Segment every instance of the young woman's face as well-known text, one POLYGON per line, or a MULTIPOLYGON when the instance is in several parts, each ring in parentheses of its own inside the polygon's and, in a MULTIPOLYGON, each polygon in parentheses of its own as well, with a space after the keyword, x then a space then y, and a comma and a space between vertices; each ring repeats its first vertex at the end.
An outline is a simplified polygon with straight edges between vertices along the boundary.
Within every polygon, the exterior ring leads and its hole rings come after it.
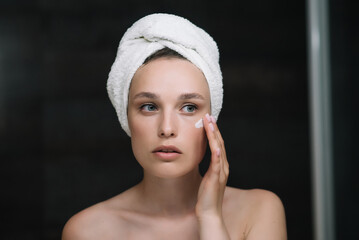
POLYGON ((144 169, 144 171, 159 177, 172 178, 182 176, 192 171, 197 171, 198 166, 204 155, 206 148, 206 136, 203 128, 196 128, 194 124, 207 113, 210 113, 210 96, 207 82, 202 72, 193 64, 186 60, 174 58, 158 58, 139 68, 135 74, 132 81, 129 93, 128 112, 128 118, 131 135, 132 149, 137 160, 144 169))

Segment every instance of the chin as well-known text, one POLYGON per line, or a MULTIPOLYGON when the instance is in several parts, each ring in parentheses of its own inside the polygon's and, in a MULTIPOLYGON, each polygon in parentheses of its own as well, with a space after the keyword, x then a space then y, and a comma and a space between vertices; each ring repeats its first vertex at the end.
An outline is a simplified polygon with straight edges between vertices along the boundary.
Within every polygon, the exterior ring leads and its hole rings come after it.
POLYGON ((198 173, 198 164, 190 166, 181 166, 178 164, 174 162, 161 162, 163 163, 158 163, 155 169, 154 168, 150 170, 151 169, 146 170, 144 167, 144 171, 146 171, 152 175, 153 175, 160 178, 170 179, 174 179, 182 177, 187 175, 192 172, 197 171, 198 173))

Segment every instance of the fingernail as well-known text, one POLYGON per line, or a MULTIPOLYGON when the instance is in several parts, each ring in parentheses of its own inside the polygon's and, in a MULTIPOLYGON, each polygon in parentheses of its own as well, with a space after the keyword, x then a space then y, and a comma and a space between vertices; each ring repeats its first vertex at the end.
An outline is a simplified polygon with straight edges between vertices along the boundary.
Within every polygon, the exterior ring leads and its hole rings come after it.
POLYGON ((209 126, 212 132, 214 131, 214 127, 212 123, 209 123, 209 126))
POLYGON ((210 121, 211 123, 211 119, 208 113, 205 115, 209 123, 210 121))
POLYGON ((211 117, 211 121, 214 123, 216 123, 216 119, 212 116, 211 117))
POLYGON ((216 153, 217 157, 221 156, 220 155, 220 148, 217 148, 216 153))

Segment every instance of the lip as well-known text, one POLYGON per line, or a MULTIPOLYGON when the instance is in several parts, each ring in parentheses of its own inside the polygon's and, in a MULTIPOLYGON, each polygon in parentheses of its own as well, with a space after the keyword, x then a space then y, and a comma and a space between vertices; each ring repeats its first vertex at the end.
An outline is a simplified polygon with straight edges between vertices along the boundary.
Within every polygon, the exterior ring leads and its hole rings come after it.
POLYGON ((182 154, 181 150, 176 147, 172 145, 161 145, 153 150, 152 153, 153 153, 159 158, 165 160, 172 160, 178 157, 182 154), (165 151, 172 151, 170 152, 163 152, 165 151))

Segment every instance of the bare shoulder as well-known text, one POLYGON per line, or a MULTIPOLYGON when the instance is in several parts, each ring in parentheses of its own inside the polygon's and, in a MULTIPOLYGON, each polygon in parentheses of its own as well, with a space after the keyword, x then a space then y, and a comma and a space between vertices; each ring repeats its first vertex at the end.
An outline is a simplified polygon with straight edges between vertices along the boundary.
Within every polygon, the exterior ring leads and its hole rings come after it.
POLYGON ((79 239, 89 239, 89 237, 93 234, 88 229, 92 230, 91 226, 96 225, 97 219, 96 215, 100 215, 101 211, 99 211, 98 207, 93 206, 91 207, 81 211, 70 218, 65 225, 63 230, 62 237, 63 240, 79 239))
POLYGON ((123 212, 125 212, 121 207, 124 198, 126 198, 127 193, 125 192, 105 201, 101 202, 83 210, 71 217, 67 222, 64 227, 62 234, 62 240, 70 240, 74 239, 78 240, 87 239, 85 240, 98 239, 119 239, 120 236, 125 238, 126 230, 126 223, 123 212))
POLYGON ((247 240, 254 239, 286 239, 286 225, 284 208, 281 200, 276 194, 270 191, 259 189, 245 190, 228 187, 226 190, 226 195, 228 206, 232 212, 234 211, 240 222, 245 223, 246 228, 244 236, 245 235, 247 240))
POLYGON ((65 225, 63 231, 62 236, 62 240, 66 240, 79 239, 77 240, 86 239, 98 239, 98 236, 108 227, 106 222, 111 222, 110 220, 112 216, 106 208, 104 203, 100 203, 83 210, 71 217, 65 225))
POLYGON ((263 210, 269 208, 276 208, 283 209, 283 204, 279 197, 274 193, 270 191, 261 189, 255 189, 247 190, 236 188, 230 187, 226 187, 225 197, 230 204, 235 204, 241 208, 246 208, 246 210, 254 211, 263 210))

